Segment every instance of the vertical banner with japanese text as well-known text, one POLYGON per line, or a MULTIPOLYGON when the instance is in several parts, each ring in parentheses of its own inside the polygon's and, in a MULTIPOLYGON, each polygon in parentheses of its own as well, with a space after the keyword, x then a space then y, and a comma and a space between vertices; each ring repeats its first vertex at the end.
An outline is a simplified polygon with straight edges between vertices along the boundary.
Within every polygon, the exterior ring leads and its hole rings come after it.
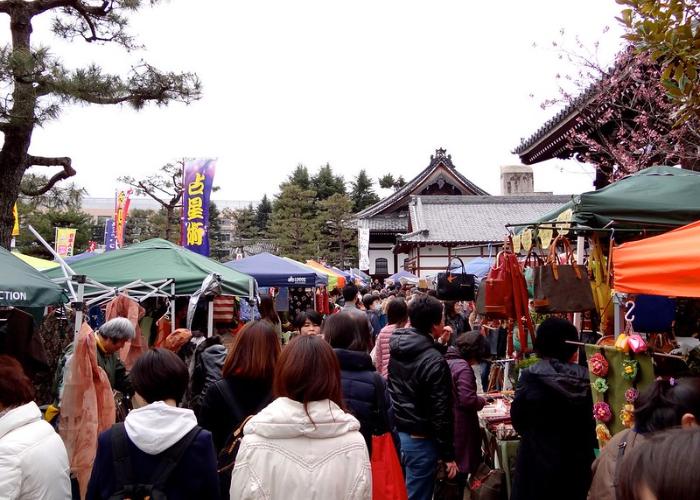
POLYGON ((128 216, 128 212, 130 203, 130 197, 132 193, 132 189, 125 192, 121 190, 117 195, 114 220, 114 232, 115 232, 117 248, 123 247, 124 241, 124 234, 126 221, 128 216))
POLYGON ((369 253, 369 241, 370 231, 366 221, 360 219, 358 222, 358 245, 359 261, 358 265, 359 269, 365 271, 370 268, 369 253))
POLYGON ((182 230, 182 245, 192 251, 205 256, 209 256, 209 203, 215 172, 216 160, 208 159, 204 160, 193 160, 186 163, 184 168, 182 230))
POLYGON ((68 228, 57 228, 55 230, 55 252, 61 257, 69 257, 73 256, 75 238, 76 234, 76 229, 68 228))
POLYGON ((108 219, 105 224, 104 243, 105 247, 105 251, 109 251, 114 250, 117 248, 115 228, 114 221, 113 219, 108 219))

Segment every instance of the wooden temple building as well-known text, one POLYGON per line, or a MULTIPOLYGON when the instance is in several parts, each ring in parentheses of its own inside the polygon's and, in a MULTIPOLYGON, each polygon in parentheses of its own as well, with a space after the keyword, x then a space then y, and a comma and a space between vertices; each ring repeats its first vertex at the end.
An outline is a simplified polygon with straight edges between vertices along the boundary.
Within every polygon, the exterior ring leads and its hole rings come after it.
POLYGON ((429 165, 413 179, 386 198, 356 214, 358 232, 369 229, 369 242, 364 260, 370 265, 364 270, 374 277, 382 279, 404 269, 422 277, 433 275, 446 268, 452 256, 459 256, 467 263, 471 258, 495 255, 507 232, 505 224, 533 221, 569 201, 572 197, 532 193, 532 169, 522 166, 502 167, 501 177, 503 196, 492 196, 469 180, 457 170, 445 149, 439 149, 431 156, 429 165))

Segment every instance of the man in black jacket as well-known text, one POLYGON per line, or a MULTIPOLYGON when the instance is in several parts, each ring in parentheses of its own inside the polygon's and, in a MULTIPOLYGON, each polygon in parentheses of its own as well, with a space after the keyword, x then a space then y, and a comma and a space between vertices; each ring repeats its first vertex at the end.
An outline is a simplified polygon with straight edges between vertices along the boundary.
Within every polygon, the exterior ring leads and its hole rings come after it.
POLYGON ((401 443, 402 463, 405 469, 408 495, 410 500, 428 500, 432 498, 438 459, 445 461, 450 479, 456 475, 457 467, 454 459, 453 436, 452 383, 449 367, 440 350, 445 348, 451 332, 450 328, 444 326, 442 302, 433 297, 421 294, 408 304, 408 311, 411 327, 396 330, 390 338, 390 357, 388 373, 388 384, 393 403, 395 420, 401 443))

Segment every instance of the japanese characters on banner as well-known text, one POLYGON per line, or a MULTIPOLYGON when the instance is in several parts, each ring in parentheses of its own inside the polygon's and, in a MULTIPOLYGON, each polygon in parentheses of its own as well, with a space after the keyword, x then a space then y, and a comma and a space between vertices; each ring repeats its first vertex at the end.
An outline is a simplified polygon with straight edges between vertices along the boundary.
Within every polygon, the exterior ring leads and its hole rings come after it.
POLYGON ((114 223, 117 248, 123 247, 124 241, 124 233, 130 202, 130 197, 132 193, 132 189, 127 191, 128 192, 120 191, 117 195, 115 210, 114 223))
POLYGON ((364 221, 359 221, 358 228, 358 240, 359 262, 359 270, 367 270, 370 268, 369 251, 369 236, 370 231, 368 227, 365 227, 364 221))
POLYGON ((188 161, 184 166, 183 198, 182 235, 182 245, 192 251, 205 256, 209 256, 209 202, 215 171, 216 161, 208 159, 188 161))
POLYGON ((76 234, 76 229, 68 228, 55 228, 55 252, 61 257, 69 257, 73 256, 75 238, 76 234))
POLYGON ((105 251, 109 251, 117 249, 117 243, 115 230, 114 219, 108 219, 105 224, 104 241, 105 251))

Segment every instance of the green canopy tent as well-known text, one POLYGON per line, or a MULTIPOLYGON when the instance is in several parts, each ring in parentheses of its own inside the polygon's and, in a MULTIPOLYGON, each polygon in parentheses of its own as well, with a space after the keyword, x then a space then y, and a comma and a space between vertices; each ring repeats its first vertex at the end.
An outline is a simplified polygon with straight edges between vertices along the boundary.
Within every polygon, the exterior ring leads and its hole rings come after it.
MULTIPOLYGON (((199 289, 204 279, 211 274, 220 275, 222 293, 244 297, 254 297, 256 284, 253 278, 163 239, 152 239, 74 263, 70 266, 75 275, 84 275, 91 280, 98 291, 86 292, 86 296, 100 293, 98 285, 102 285, 102 295, 106 294, 111 289, 126 289, 132 291, 140 288, 145 294, 140 297, 142 301, 147 296, 158 296, 160 291, 164 294, 169 284, 174 295, 190 295, 199 289)), ((60 280, 65 280, 63 269, 48 270, 45 275, 60 280)))
POLYGON ((668 230, 685 225, 700 219, 700 172, 665 166, 657 166, 648 168, 625 177, 601 190, 586 192, 573 197, 572 201, 534 221, 518 221, 510 226, 518 233, 528 227, 553 227, 556 218, 567 209, 573 209, 572 223, 581 230, 608 228, 634 230, 668 230))
POLYGON ((0 306, 29 307, 43 307, 48 305, 59 304, 68 300, 61 286, 53 282, 44 275, 5 249, 0 247, 0 306))
POLYGON ((610 225, 615 228, 639 229, 657 227, 669 229, 685 225, 700 219, 700 172, 665 166, 659 166, 641 170, 599 190, 584 193, 574 198, 574 220, 578 225, 593 228, 601 228, 610 225))

